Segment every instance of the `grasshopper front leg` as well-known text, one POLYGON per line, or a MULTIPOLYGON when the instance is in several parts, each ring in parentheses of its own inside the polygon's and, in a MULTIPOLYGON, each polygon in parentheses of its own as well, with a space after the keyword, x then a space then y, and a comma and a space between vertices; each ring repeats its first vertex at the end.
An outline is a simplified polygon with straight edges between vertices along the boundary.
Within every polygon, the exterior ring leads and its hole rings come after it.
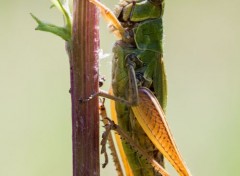
POLYGON ((127 56, 126 57, 126 65, 128 72, 129 88, 128 90, 129 94, 129 98, 128 100, 122 99, 124 98, 117 97, 105 91, 101 90, 98 92, 92 95, 86 99, 79 99, 80 103, 88 101, 98 96, 100 96, 119 102, 125 104, 129 106, 135 106, 138 104, 139 100, 138 89, 136 75, 134 68, 137 67, 135 66, 143 63, 135 56, 133 55, 129 55, 127 56))

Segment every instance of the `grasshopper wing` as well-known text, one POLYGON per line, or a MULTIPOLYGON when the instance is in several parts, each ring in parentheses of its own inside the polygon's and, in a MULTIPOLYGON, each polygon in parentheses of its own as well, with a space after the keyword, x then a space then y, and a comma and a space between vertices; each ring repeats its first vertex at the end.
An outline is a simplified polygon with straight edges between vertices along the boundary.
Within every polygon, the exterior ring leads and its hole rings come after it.
POLYGON ((143 88, 139 88, 139 98, 140 100, 138 105, 132 107, 133 112, 139 123, 147 135, 156 147, 168 160, 176 170, 181 176, 189 176, 191 175, 184 162, 177 148, 173 138, 171 134, 170 130, 166 121, 165 115, 158 101, 154 95, 149 89, 142 87, 143 88))

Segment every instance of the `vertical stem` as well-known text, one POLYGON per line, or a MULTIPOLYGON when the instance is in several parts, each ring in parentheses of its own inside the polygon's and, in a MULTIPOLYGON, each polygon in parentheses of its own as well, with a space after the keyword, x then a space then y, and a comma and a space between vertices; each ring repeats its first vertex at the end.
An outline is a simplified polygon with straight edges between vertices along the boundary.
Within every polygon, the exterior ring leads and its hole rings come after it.
POLYGON ((72 138, 73 160, 73 176, 96 176, 100 175, 99 162, 99 124, 98 103, 98 99, 97 97, 85 103, 79 103, 79 98, 87 98, 94 93, 98 91, 98 49, 99 49, 98 18, 96 12, 96 8, 86 0, 74 0, 73 7, 73 20, 72 43, 67 43, 67 48, 70 58, 71 89, 72 109, 72 138))

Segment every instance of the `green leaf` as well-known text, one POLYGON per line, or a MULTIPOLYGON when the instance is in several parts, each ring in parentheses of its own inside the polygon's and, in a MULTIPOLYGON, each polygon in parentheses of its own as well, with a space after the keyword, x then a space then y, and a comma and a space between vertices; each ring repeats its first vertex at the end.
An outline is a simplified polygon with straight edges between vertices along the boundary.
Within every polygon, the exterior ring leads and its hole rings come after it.
POLYGON ((63 3, 59 0, 51 0, 51 1, 55 7, 57 7, 59 10, 63 15, 66 23, 66 27, 70 30, 68 31, 72 31, 72 17, 69 7, 67 3, 69 2, 67 1, 66 3, 62 4, 63 3))
POLYGON ((30 12, 30 14, 33 18, 38 24, 38 26, 34 29, 38 30, 52 33, 58 36, 67 41, 70 41, 71 39, 71 33, 69 29, 65 27, 60 27, 53 24, 47 23, 42 21, 32 14, 30 12))

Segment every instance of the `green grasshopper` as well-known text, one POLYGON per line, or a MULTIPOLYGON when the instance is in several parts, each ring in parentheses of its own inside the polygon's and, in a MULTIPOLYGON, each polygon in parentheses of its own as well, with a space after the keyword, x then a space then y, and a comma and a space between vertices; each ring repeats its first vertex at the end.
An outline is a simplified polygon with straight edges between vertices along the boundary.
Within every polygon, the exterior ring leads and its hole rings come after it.
MULTIPOLYGON (((173 138, 168 127, 164 113, 166 107, 167 97, 167 86, 165 70, 163 60, 162 42, 163 34, 162 18, 164 6, 164 0, 122 0, 116 8, 115 14, 105 6, 96 0, 88 0, 100 8, 101 13, 110 24, 111 31, 120 39, 115 44, 113 50, 114 56, 112 62, 112 92, 109 94, 101 91, 95 95, 106 97, 117 101, 111 103, 113 120, 120 126, 124 133, 128 135, 132 141, 142 148, 148 156, 162 165, 163 156, 168 159, 172 165, 181 176, 189 176, 191 175, 178 151, 173 138)), ((140 158, 133 147, 120 141, 120 139, 116 138, 117 142, 124 165, 127 175, 140 176, 146 176, 169 175, 164 171, 157 171, 144 157, 140 158)))

